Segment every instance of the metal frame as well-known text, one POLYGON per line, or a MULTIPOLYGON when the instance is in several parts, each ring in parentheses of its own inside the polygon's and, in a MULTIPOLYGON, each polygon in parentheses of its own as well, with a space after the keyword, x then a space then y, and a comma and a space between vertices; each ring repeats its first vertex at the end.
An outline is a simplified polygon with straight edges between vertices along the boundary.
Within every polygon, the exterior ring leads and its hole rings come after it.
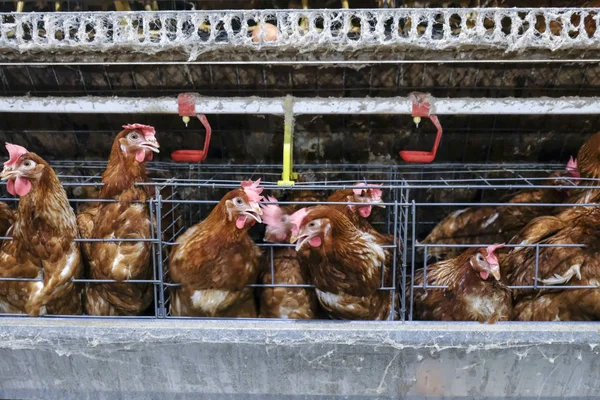
MULTIPOLYGON (((177 99, 168 97, 148 98, 87 96, 83 97, 24 97, 0 97, 0 113, 72 113, 97 114, 179 114, 177 99)), ((600 114, 600 97, 563 97, 557 98, 542 97, 538 98, 430 98, 431 106, 431 114, 444 115, 567 115, 600 114)), ((346 98, 308 98, 294 97, 291 106, 294 115, 362 115, 395 114, 413 115, 412 101, 404 97, 346 98)), ((196 114, 265 114, 284 115, 286 111, 286 97, 199 97, 196 106, 196 114)))

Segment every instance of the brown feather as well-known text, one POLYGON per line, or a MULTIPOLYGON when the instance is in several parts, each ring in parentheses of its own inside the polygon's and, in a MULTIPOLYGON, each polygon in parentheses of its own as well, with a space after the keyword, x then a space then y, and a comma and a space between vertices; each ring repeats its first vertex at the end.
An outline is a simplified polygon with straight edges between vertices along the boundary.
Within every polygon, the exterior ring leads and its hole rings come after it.
MULTIPOLYGON (((600 281, 600 259, 598 255, 600 243, 597 239, 600 233, 600 207, 570 207, 552 217, 543 217, 532 220, 512 241, 513 244, 582 245, 586 247, 540 247, 537 259, 538 284, 542 289, 521 289, 516 293, 515 318, 519 320, 587 320, 600 318, 600 313, 596 300, 597 289, 553 289, 543 290, 543 286, 597 286, 600 281)), ((510 285, 529 286, 534 285, 536 272, 536 247, 515 247, 502 260, 502 269, 507 272, 510 285)), ((600 132, 589 138, 580 148, 577 159, 579 171, 584 178, 600 178, 600 132)), ((583 204, 597 201, 599 191, 584 187, 596 184, 592 181, 582 181, 580 185, 585 189, 576 191, 567 201, 583 204)))
POLYGON ((240 317, 256 317, 257 313, 253 289, 246 286, 258 282, 260 251, 248 234, 249 224, 242 229, 237 229, 235 221, 230 220, 226 208, 226 201, 239 197, 248 202, 248 198, 242 189, 237 189, 227 193, 205 220, 193 226, 176 239, 179 244, 174 247, 171 253, 169 263, 169 272, 172 282, 182 285, 171 289, 171 314, 181 316, 240 317))
MULTIPOLYGON (((102 176, 103 186, 100 192, 100 198, 117 200, 116 203, 99 203, 91 206, 77 217, 79 227, 82 237, 90 239, 152 239, 150 215, 147 205, 143 203, 148 199, 150 191, 149 187, 139 187, 134 184, 148 181, 144 162, 137 162, 133 154, 124 154, 118 142, 131 131, 125 130, 118 134, 113 144, 107 167, 102 176)), ((95 242, 87 243, 83 246, 89 265, 89 275, 91 279, 137 280, 148 280, 152 278, 151 252, 153 248, 149 242, 128 241, 126 242, 95 242)), ((87 314, 108 316, 131 315, 139 315, 151 304, 153 297, 153 288, 151 284, 116 283, 91 283, 86 286, 85 295, 85 308, 87 314)))
POLYGON ((380 289, 383 272, 386 286, 391 284, 391 274, 389 268, 382 268, 386 257, 385 252, 374 236, 360 231, 353 224, 344 214, 329 206, 318 206, 308 209, 309 213, 304 219, 302 225, 305 226, 314 220, 321 219, 329 222, 331 226, 330 232, 323 236, 322 246, 303 249, 299 253, 309 269, 312 280, 317 289, 317 295, 321 305, 332 319, 372 320, 386 320, 392 311, 391 292, 380 289))
MULTIPOLYGON (((551 215, 562 210, 559 206, 551 206, 519 205, 521 206, 477 207, 471 207, 456 211, 442 220, 421 243, 426 244, 486 244, 507 242, 525 226, 531 220, 542 215, 551 215)), ((507 203, 558 204, 566 200, 568 196, 567 191, 551 188, 541 188, 521 191, 504 199, 507 203)), ((439 260, 456 257, 465 250, 459 247, 436 247, 428 247, 428 254, 439 260)), ((543 185, 567 185, 562 179, 555 179, 562 175, 562 172, 555 172, 543 185)))
MULTIPOLYGON (((318 303, 314 288, 267 287, 266 287, 261 289, 259 294, 260 302, 260 318, 306 319, 315 319, 321 317, 322 311, 318 303)), ((275 248, 273 252, 273 264, 274 274, 271 273, 271 265, 270 252, 266 252, 263 257, 261 266, 262 272, 260 281, 264 284, 271 284, 274 280, 275 284, 302 285, 310 283, 310 277, 307 268, 300 262, 297 252, 292 248, 275 248)))
POLYGON ((478 253, 485 255, 485 249, 470 248, 455 258, 436 263, 427 267, 426 281, 428 286, 449 286, 445 289, 423 289, 424 277, 424 270, 416 270, 414 284, 414 305, 415 319, 426 320, 495 322, 499 320, 509 320, 512 312, 512 304, 511 291, 507 288, 505 280, 497 281, 493 279, 482 280, 470 264, 470 259, 478 253))
MULTIPOLYGON (((583 144, 578 153, 577 159, 578 169, 582 178, 595 179, 600 178, 600 132, 593 135, 583 144)), ((580 189, 573 190, 570 196, 566 201, 572 204, 583 204, 598 203, 600 200, 600 191, 597 189, 588 189, 587 186, 597 186, 597 182, 592 180, 582 180, 579 184, 580 189)))
MULTIPOLYGON (((358 229, 363 232, 373 235, 379 245, 386 246, 396 245, 397 278, 395 283, 397 284, 401 275, 401 270, 397 267, 401 264, 402 250, 402 244, 398 236, 394 242, 394 236, 390 234, 383 234, 374 229, 367 219, 361 216, 358 211, 357 207, 350 208, 348 205, 341 204, 337 205, 328 205, 332 208, 345 215, 352 224, 358 229)), ((329 202, 356 202, 360 201, 351 189, 339 190, 333 193, 327 200, 329 202)), ((394 248, 386 247, 384 250, 386 257, 385 265, 389 267, 393 266, 394 252, 394 248)))
MULTIPOLYGON (((600 132, 593 135, 589 138, 586 141, 581 147, 577 156, 577 166, 582 178, 596 178, 600 177, 600 132)), ((581 185, 586 185, 585 180, 581 185)))
MULTIPOLYGON (((259 308, 261 318, 310 319, 326 317, 319 305, 314 288, 272 287, 263 287, 258 291, 260 301, 259 308)), ((307 285, 311 282, 307 266, 302 261, 295 250, 289 247, 274 247, 267 250, 263 255, 261 262, 261 274, 260 281, 265 284, 307 285)), ((289 216, 296 211, 296 206, 286 206, 278 208, 281 213, 278 221, 270 218, 266 227, 264 238, 265 242, 278 243, 289 243, 294 225, 289 222, 289 216)))
POLYGON ((14 240, 3 242, 0 254, 0 277, 36 278, 44 276, 43 282, 0 282, 0 312, 25 312, 32 316, 46 314, 81 314, 81 291, 77 284, 71 282, 71 278, 80 278, 83 268, 79 245, 73 240, 79 237, 74 213, 68 202, 66 193, 51 166, 34 153, 26 153, 20 160, 33 160, 42 171, 38 180, 31 180, 32 188, 28 194, 20 198, 16 220, 8 232, 14 240))
MULTIPOLYGON (((587 247, 540 247, 538 257, 538 280, 549 280, 557 275, 562 276, 578 269, 581 275, 581 280, 572 275, 569 280, 561 285, 583 285, 592 280, 600 280, 600 259, 597 255, 600 248, 600 243, 597 239, 600 234, 600 208, 577 208, 571 209, 554 217, 541 217, 534 220, 513 240, 514 244, 553 244, 558 245, 581 244, 587 247)), ((533 285, 535 276, 536 252, 534 247, 515 247, 502 261, 502 269, 508 273, 509 282, 513 285, 533 285)), ((535 293, 535 289, 523 289, 518 291, 517 300, 535 293)), ((584 306, 580 304, 572 304, 573 308, 580 309, 585 314, 584 306)), ((551 293, 558 294, 555 289, 551 293)), ((543 287, 543 282, 538 284, 543 287)))
POLYGON ((0 235, 5 237, 8 230, 14 223, 17 217, 18 213, 10 208, 6 203, 0 202, 0 235))

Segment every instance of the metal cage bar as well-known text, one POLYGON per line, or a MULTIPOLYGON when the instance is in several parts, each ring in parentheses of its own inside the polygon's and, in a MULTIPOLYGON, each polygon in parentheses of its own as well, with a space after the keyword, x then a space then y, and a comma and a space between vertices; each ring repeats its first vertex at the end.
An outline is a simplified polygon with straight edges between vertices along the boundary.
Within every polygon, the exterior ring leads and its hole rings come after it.
MULTIPOLYGON (((0 97, 0 113, 60 113, 105 114, 179 114, 177 99, 168 97, 148 98, 106 97, 24 97, 0 97)), ((430 98, 431 114, 440 115, 575 115, 600 113, 600 97, 564 97, 556 98, 542 97, 540 98, 430 98)), ((327 115, 354 115, 397 114, 412 115, 412 101, 402 97, 380 98, 302 98, 294 97, 292 108, 294 115, 312 114, 327 115)), ((252 97, 199 97, 196 106, 196 114, 266 114, 285 115, 285 97, 268 98, 252 97)))

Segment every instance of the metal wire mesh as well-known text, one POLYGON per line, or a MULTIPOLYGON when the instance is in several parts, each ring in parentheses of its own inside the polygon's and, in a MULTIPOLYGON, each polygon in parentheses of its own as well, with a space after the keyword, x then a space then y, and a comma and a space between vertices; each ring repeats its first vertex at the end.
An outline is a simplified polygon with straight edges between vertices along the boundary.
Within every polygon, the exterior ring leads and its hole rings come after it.
POLYGON ((286 58, 286 52, 309 54, 324 53, 342 54, 347 51, 388 49, 392 53, 408 50, 456 50, 467 48, 489 49, 507 51, 592 49, 598 45, 597 16, 593 9, 572 8, 564 9, 443 9, 308 10, 281 10, 145 12, 112 12, 30 13, 0 14, 0 50, 16 51, 22 54, 29 52, 94 52, 119 51, 151 53, 173 51, 186 53, 189 61, 196 60, 202 54, 217 49, 223 52, 228 49, 259 51, 264 55, 275 51, 279 58, 286 58), (264 23, 276 26, 277 34, 266 37, 264 23))
MULTIPOLYGON (((443 217, 465 207, 507 206, 503 196, 522 189, 572 189, 575 183, 567 178, 558 185, 550 186, 545 182, 549 174, 565 167, 557 164, 475 164, 460 166, 454 164, 421 166, 357 164, 335 165, 318 164, 299 166, 298 171, 301 175, 310 173, 314 178, 311 182, 299 182, 292 188, 282 188, 276 184, 280 174, 279 165, 248 164, 225 167, 221 165, 187 165, 156 162, 151 164, 155 194, 148 202, 149 212, 156 217, 155 233, 151 239, 153 279, 133 282, 130 284, 152 284, 155 288, 154 304, 139 318, 176 318, 169 315, 170 296, 169 288, 175 286, 169 279, 169 253, 179 236, 188 228, 204 219, 224 194, 235 187, 244 179, 262 177, 266 192, 281 198, 287 191, 312 190, 328 194, 336 190, 348 188, 360 181, 382 185, 386 210, 374 214, 373 225, 380 232, 395 235, 399 242, 398 246, 389 246, 399 255, 397 264, 393 264, 394 280, 391 286, 382 283, 380 290, 388 291, 399 300, 396 310, 400 321, 413 320, 414 289, 439 290, 444 286, 413 285, 415 271, 429 266, 428 250, 437 247, 454 247, 463 249, 493 244, 481 242, 450 245, 446 243, 424 243, 420 242, 443 217)), ((98 199, 82 197, 90 193, 80 188, 101 186, 100 174, 105 166, 105 162, 81 162, 63 161, 53 163, 75 209, 98 199)), ((514 289, 559 290, 593 288, 566 284, 547 286, 543 284, 536 273, 533 285, 514 287, 514 289)), ((262 242, 263 230, 258 226, 249 233, 268 258, 273 256, 273 249, 282 246, 262 242)), ((274 281, 269 284, 257 282, 251 285, 257 290, 266 287, 295 287, 313 289, 312 285, 296 285, 274 281)), ((520 244, 521 247, 535 247, 537 253, 548 244, 520 244)), ((15 205, 16 199, 2 195, 1 201, 15 205)), ((79 279, 78 284, 111 282, 79 279)), ((588 189, 600 188, 600 184, 592 180, 588 189)), ((313 205, 317 203, 285 202, 281 204, 313 205)), ((528 206, 532 204, 510 204, 515 207, 528 206)), ((573 204, 552 205, 572 208, 573 204)), ((273 262, 271 257, 271 273, 274 277, 273 262)), ((16 279, 3 277, 0 281, 16 279)), ((115 237, 114 241, 127 240, 115 237)), ((536 204, 542 208, 548 204, 536 204)), ((89 316, 70 316, 85 318, 89 316)))

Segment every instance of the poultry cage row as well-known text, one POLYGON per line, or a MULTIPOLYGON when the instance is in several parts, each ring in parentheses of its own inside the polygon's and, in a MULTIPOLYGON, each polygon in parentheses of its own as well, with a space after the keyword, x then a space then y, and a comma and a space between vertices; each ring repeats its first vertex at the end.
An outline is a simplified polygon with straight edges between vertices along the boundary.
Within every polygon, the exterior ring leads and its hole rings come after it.
MULTIPOLYGON (((427 236, 448 216, 462 214, 464 209, 492 210, 484 224, 494 227, 494 210, 531 208, 531 204, 509 203, 516 193, 542 191, 575 192, 577 180, 564 173, 568 162, 600 127, 600 37, 597 5, 593 1, 569 2, 447 2, 349 1, 349 7, 383 7, 364 9, 343 8, 346 2, 309 2, 309 9, 257 9, 263 7, 302 7, 304 2, 213 1, 199 2, 148 2, 141 4, 113 4, 88 2, 20 3, 26 13, 11 12, 19 3, 7 5, 0 17, 0 139, 35 151, 55 168, 76 211, 94 202, 116 133, 127 123, 137 122, 155 126, 161 152, 148 166, 153 192, 147 203, 153 217, 152 278, 128 284, 153 286, 154 302, 140 317, 119 317, 2 315, 0 327, 0 397, 5 398, 301 398, 400 398, 597 397, 597 383, 592 372, 597 366, 600 339, 596 322, 501 322, 494 324, 428 321, 415 315, 416 292, 442 290, 434 285, 420 288, 413 281, 419 270, 430 268, 440 250, 452 253, 502 242, 493 231, 473 244, 453 240, 427 241, 427 236), (397 238, 394 281, 378 288, 398 300, 395 321, 360 321, 249 319, 179 317, 171 314, 170 254, 181 234, 206 217, 223 195, 245 179, 258 179, 283 205, 290 194, 307 190, 324 195, 359 183, 380 184, 386 209, 374 208, 370 221, 377 230, 397 238), (181 150, 200 149, 206 158, 199 163, 176 163, 169 155, 181 150), (405 150, 430 153, 431 163, 406 163, 405 150), (209 146, 203 146, 207 136, 196 115, 205 115, 213 129, 209 146), (444 132, 436 152, 430 152, 439 130, 430 116, 436 116, 444 132)), ((536 294, 577 291, 575 282, 545 284, 549 276, 539 275, 528 285, 536 294)), ((267 258, 279 247, 263 242, 264 226, 257 223, 249 233, 267 258)), ((533 207, 567 209, 597 206, 596 204, 540 203, 533 207)), ((266 287, 288 286, 276 281, 251 283, 257 295, 266 287)), ((544 253, 544 245, 520 244, 533 253, 544 253)), ((599 189, 597 181, 580 178, 588 190, 599 189)), ((1 188, 3 201, 15 206, 17 201, 1 188)), ((93 280, 80 279, 78 285, 94 285, 93 280)))
MULTIPOLYGON (((347 189, 360 182, 383 186, 385 211, 374 212, 373 226, 382 233, 389 233, 398 239, 398 246, 390 246, 395 253, 391 285, 382 284, 381 289, 398 298, 396 320, 413 320, 414 290, 448 288, 413 284, 415 271, 422 268, 427 272, 427 265, 431 262, 429 252, 435 253, 437 248, 451 248, 459 252, 470 247, 484 247, 493 243, 449 244, 444 242, 423 244, 419 242, 446 214, 458 212, 465 207, 496 207, 507 206, 501 199, 503 195, 520 190, 567 190, 576 186, 572 179, 566 178, 557 185, 548 186, 547 179, 550 174, 565 168, 558 164, 474 164, 459 169, 456 165, 424 167, 402 167, 391 165, 377 165, 349 164, 334 166, 316 164, 299 166, 299 176, 310 175, 312 182, 299 182, 288 188, 278 186, 277 181, 281 174, 279 165, 209 165, 187 166, 175 163, 159 162, 150 164, 151 174, 160 177, 147 184, 154 188, 154 196, 148 201, 149 211, 156 218, 152 239, 142 239, 151 242, 153 251, 152 262, 153 278, 148 280, 129 280, 121 281, 133 285, 154 285, 154 304, 138 318, 173 318, 169 311, 170 296, 169 288, 180 286, 169 280, 169 253, 183 232, 204 219, 227 191, 237 188, 242 180, 261 178, 266 192, 279 198, 286 192, 298 190, 331 194, 334 190, 347 189), (444 192, 458 192, 462 202, 444 200, 444 192)), ((54 166, 71 198, 73 208, 79 211, 88 204, 99 200, 89 194, 97 193, 101 185, 101 174, 105 165, 99 162, 75 162, 57 161, 54 166)), ((262 243, 263 228, 257 227, 250 234, 267 256, 266 270, 272 278, 272 282, 258 282, 251 284, 258 291, 267 287, 306 288, 315 286, 275 281, 273 250, 286 245, 262 243)), ((81 285, 117 283, 113 280, 73 279, 81 285)), ((329 202, 302 202, 284 201, 284 205, 312 206, 329 202)), ((81 242, 132 240, 117 237, 109 239, 77 239, 81 242)), ((580 289, 584 287, 558 285, 545 289, 580 289)), ((539 207, 568 207, 574 204, 557 205, 539 203, 539 207)), ((530 287, 518 287, 543 290, 536 276, 536 283, 530 287)), ((0 199, 9 203, 19 201, 11 197, 0 199)), ((527 204, 510 204, 516 208, 532 206, 527 204)), ((18 276, 0 280, 19 280, 18 276)), ((95 318, 86 315, 69 317, 95 318)), ((2 314, 7 317, 20 314, 2 314)), ((488 239, 482 234, 481 240, 488 239)))

